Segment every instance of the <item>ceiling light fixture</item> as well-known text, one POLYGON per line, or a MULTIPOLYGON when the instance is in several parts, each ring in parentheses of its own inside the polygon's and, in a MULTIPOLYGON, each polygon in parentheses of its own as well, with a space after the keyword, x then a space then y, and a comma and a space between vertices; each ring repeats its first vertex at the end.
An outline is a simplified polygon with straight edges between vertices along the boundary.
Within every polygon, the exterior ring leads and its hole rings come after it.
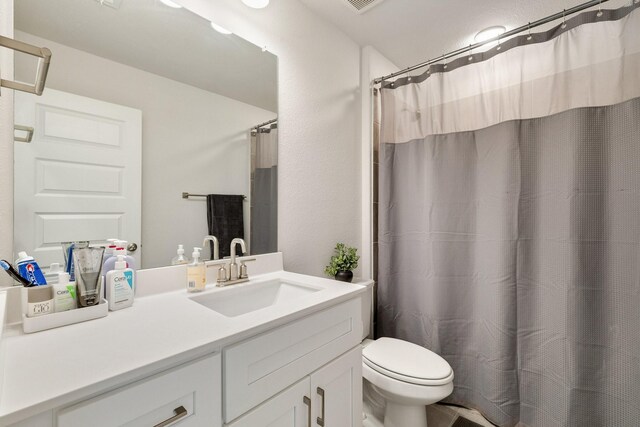
POLYGON ((482 30, 476 34, 474 39, 476 43, 481 43, 496 37, 506 32, 506 28, 503 26, 493 26, 482 30))
POLYGON ((227 35, 232 34, 232 32, 212 22, 210 22, 211 27, 219 33, 227 35))
POLYGON ((265 8, 269 4, 269 0, 242 0, 243 3, 247 6, 252 8, 259 9, 265 8))
POLYGON ((182 6, 170 0, 160 0, 160 2, 169 7, 174 8, 182 8, 182 6))

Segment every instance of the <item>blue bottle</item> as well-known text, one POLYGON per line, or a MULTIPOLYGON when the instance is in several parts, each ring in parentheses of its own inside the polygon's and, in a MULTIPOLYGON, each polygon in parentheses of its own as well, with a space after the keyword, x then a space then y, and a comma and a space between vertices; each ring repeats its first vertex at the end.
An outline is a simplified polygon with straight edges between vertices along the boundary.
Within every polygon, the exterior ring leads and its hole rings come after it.
POLYGON ((33 257, 28 256, 26 252, 19 252, 16 262, 19 274, 33 285, 39 286, 47 284, 46 280, 39 266, 33 257))

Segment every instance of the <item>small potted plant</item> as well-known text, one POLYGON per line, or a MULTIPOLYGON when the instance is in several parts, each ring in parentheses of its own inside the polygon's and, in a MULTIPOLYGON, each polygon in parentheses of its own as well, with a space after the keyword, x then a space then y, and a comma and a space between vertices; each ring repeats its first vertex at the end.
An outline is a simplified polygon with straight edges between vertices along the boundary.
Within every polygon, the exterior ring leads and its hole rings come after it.
POLYGON ((333 277, 337 280, 347 282, 351 282, 353 278, 353 269, 357 268, 359 257, 357 254, 357 249, 353 247, 349 247, 342 243, 337 243, 337 244, 334 250, 334 255, 331 257, 329 265, 325 267, 325 272, 328 276, 333 277))

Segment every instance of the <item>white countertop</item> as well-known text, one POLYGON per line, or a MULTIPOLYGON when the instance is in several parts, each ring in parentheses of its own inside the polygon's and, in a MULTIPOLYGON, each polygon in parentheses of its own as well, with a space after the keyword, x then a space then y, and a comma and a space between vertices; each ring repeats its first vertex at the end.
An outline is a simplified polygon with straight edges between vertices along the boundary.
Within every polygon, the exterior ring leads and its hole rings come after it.
MULTIPOLYGON (((132 307, 114 312, 103 318, 31 334, 23 334, 20 324, 5 327, 0 344, 1 377, 0 392, 0 425, 9 424, 47 410, 104 392, 118 385, 139 379, 194 358, 219 350, 226 345, 239 341, 290 321, 357 296, 367 289, 363 286, 281 271, 261 275, 253 279, 266 279, 273 278, 320 283, 324 289, 292 302, 284 307, 269 307, 237 317, 226 317, 189 299, 185 290, 169 292, 136 299, 132 307)), ((224 292, 225 288, 216 288, 210 284, 205 292, 224 292)))

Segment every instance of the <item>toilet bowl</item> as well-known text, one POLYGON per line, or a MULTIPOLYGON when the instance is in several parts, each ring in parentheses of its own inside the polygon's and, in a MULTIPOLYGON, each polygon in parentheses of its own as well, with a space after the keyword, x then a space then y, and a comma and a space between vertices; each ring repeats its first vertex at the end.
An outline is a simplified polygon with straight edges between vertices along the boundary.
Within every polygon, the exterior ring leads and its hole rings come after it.
POLYGON ((384 422, 384 427, 427 427, 426 410, 425 406, 439 401, 448 396, 453 390, 453 371, 448 363, 440 356, 423 347, 402 340, 391 338, 381 338, 375 341, 367 340, 363 341, 363 377, 380 396, 385 399, 384 422))
POLYGON ((364 426, 380 427, 379 421, 384 420, 384 427, 427 427, 426 406, 439 401, 450 395, 453 390, 453 371, 450 365, 440 356, 421 346, 394 338, 380 338, 374 341, 367 338, 373 329, 374 281, 366 281, 361 284, 368 288, 368 294, 362 298, 362 313, 363 333, 362 337, 363 357, 362 371, 366 398, 365 406, 372 412, 363 415, 374 419, 365 420, 364 426), (376 394, 376 396, 369 395, 369 391, 376 394))

